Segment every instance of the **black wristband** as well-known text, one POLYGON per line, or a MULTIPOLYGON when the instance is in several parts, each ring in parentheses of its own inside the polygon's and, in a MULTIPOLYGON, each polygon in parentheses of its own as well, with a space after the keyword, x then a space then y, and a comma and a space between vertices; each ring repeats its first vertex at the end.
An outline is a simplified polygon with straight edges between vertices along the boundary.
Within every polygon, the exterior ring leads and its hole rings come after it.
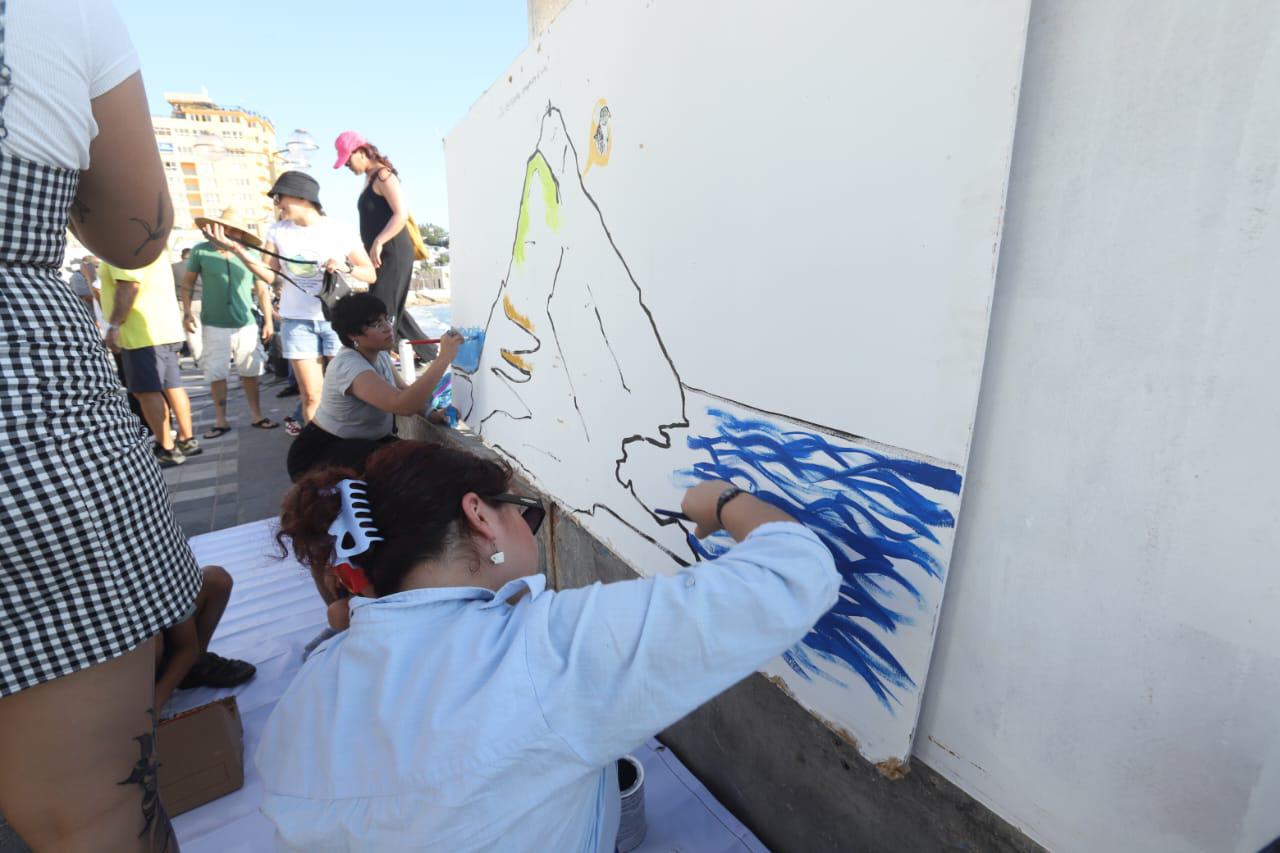
POLYGON ((721 528, 725 528, 722 516, 723 509, 728 502, 737 496, 745 493, 743 490, 735 486, 730 486, 721 493, 717 500, 715 510, 715 517, 718 524, 721 528))

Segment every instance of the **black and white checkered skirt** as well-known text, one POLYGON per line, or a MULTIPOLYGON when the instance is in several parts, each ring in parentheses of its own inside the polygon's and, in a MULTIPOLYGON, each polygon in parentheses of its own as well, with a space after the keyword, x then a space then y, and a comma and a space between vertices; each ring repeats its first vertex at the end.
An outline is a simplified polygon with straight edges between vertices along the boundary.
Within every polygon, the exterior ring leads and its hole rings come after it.
POLYGON ((0 152, 0 697, 119 656, 188 614, 200 585, 200 571, 171 510, 165 484, 148 440, 132 413, 87 309, 57 275, 64 251, 67 213, 80 173, 36 164, 0 152))

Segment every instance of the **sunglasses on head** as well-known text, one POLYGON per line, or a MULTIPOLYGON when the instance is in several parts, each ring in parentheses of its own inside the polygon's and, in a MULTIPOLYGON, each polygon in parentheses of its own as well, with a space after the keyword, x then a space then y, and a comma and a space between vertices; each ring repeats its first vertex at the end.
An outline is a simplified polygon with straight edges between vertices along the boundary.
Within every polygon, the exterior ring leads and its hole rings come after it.
POLYGON ((499 494, 485 499, 491 502, 508 503, 523 507, 522 514, 523 519, 529 527, 532 533, 536 535, 546 515, 546 511, 542 501, 538 499, 509 493, 499 494))

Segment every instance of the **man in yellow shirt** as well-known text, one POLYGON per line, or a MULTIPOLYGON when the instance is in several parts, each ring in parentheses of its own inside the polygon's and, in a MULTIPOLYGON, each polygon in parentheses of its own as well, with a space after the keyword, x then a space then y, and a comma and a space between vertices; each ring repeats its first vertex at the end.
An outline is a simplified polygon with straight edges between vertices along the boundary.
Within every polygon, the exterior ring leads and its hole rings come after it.
POLYGON ((99 270, 103 314, 107 319, 104 342, 109 349, 122 355, 127 390, 137 398, 146 421, 156 440, 156 454, 161 467, 171 467, 202 451, 192 432, 190 401, 182 384, 177 351, 184 338, 171 265, 163 253, 151 265, 135 270, 125 270, 103 263, 99 270), (170 406, 176 416, 179 433, 176 444, 170 434, 168 412, 170 406))

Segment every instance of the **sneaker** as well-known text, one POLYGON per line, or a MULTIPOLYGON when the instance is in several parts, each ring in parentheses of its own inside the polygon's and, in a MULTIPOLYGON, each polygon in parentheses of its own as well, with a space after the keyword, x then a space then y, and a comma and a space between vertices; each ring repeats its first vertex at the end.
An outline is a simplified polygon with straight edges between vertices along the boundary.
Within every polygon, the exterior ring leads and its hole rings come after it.
POLYGON ((200 446, 199 441, 193 436, 191 439, 176 441, 175 446, 184 456, 189 457, 202 454, 203 450, 200 446))
POLYGON ((168 468, 183 464, 186 460, 186 456, 176 447, 169 450, 162 449, 159 445, 155 445, 155 455, 161 468, 168 468))
POLYGON ((295 437, 301 433, 302 429, 302 424, 291 416, 286 416, 283 420, 284 427, 286 431, 290 436, 295 437))
POLYGON ((179 684, 180 689, 188 689, 202 686, 225 688, 237 686, 253 678, 256 673, 256 666, 242 660, 224 658, 211 652, 205 652, 191 668, 179 684))

